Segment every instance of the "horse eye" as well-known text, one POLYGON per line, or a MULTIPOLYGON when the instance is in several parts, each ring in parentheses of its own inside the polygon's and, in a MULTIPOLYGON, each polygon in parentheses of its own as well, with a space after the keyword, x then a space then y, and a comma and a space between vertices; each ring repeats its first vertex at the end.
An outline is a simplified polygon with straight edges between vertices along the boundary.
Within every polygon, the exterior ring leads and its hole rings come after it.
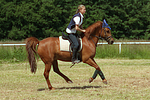
POLYGON ((109 30, 107 30, 107 33, 109 33, 109 30))

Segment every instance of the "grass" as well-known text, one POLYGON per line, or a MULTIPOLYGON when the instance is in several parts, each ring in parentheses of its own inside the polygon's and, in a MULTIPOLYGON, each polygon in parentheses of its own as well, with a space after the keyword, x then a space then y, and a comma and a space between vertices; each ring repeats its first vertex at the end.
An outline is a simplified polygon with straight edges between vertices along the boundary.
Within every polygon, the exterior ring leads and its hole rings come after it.
POLYGON ((150 49, 150 45, 122 45, 121 54, 119 54, 119 49, 118 45, 99 45, 97 48, 96 54, 96 58, 122 58, 137 59, 150 59, 150 51, 149 53, 150 49))
POLYGON ((38 69, 36 73, 37 74, 31 74, 28 62, 22 63, 1 63, 0 66, 0 88, 1 86, 0 93, 0 99, 3 100, 28 100, 26 99, 33 100, 88 100, 104 100, 106 99, 111 100, 115 100, 119 99, 123 100, 127 99, 132 100, 146 100, 150 99, 150 72, 149 68, 150 64, 148 59, 138 59, 134 60, 124 59, 96 59, 96 61, 102 70, 105 75, 105 76, 108 81, 108 85, 103 84, 99 76, 91 83, 88 83, 89 78, 94 74, 95 69, 87 65, 82 63, 78 64, 71 68, 70 69, 71 63, 59 61, 59 67, 61 71, 71 79, 74 83, 70 84, 66 83, 64 79, 63 79, 51 70, 50 75, 50 79, 51 83, 56 89, 57 90, 50 91, 48 90, 46 82, 43 75, 44 67, 44 65, 42 61, 38 61, 38 69))
MULTIPOLYGON (((121 54, 119 54, 119 49, 118 45, 100 45, 95 49, 97 49, 96 52, 96 58, 120 58, 137 59, 150 59, 150 51, 149 53, 150 49, 150 45, 122 45, 121 54)), ((13 62, 20 62, 20 61, 22 62, 26 60, 27 60, 27 53, 25 47, 26 46, 19 46, 7 47, 1 46, 0 49, 0 63, 4 62, 2 61, 13 62)))
POLYGON ((17 46, 9 47, 5 46, 7 47, 1 46, 0 49, 0 63, 4 62, 2 61, 11 62, 16 62, 23 61, 27 59, 27 54, 25 48, 25 46, 17 46))

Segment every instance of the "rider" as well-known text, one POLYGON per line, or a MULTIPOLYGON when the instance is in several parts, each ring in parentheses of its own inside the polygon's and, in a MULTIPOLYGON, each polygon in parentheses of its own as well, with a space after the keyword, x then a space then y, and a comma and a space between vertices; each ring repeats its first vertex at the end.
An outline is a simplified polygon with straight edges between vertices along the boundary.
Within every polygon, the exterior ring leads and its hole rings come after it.
POLYGON ((79 59, 78 61, 77 54, 77 49, 79 45, 78 40, 77 42, 77 37, 76 33, 77 35, 76 31, 80 31, 85 33, 86 30, 85 30, 79 27, 82 27, 83 19, 84 18, 83 15, 86 11, 86 9, 84 5, 79 5, 75 15, 74 15, 69 24, 66 30, 67 33, 73 44, 73 49, 72 62, 73 64, 81 62, 80 61, 79 59))

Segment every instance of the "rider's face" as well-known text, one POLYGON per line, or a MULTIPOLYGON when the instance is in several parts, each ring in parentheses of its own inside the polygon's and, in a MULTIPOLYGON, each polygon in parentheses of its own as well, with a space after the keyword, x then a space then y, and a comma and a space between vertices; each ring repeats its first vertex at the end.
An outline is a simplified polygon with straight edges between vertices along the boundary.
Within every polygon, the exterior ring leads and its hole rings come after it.
POLYGON ((83 6, 81 10, 80 8, 80 13, 85 14, 86 10, 85 6, 84 8, 83 6))

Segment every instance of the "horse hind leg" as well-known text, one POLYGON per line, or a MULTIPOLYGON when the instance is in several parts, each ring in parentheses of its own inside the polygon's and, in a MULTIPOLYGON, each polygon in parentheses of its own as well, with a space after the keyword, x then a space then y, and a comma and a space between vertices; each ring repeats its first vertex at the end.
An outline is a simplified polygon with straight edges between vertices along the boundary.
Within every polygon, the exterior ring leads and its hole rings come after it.
POLYGON ((54 72, 55 72, 66 80, 67 83, 73 83, 69 78, 62 73, 60 71, 58 67, 58 61, 56 59, 53 63, 53 68, 54 72))
POLYGON ((46 80, 48 87, 50 90, 54 90, 56 88, 53 88, 50 82, 49 77, 49 73, 51 69, 51 65, 52 64, 49 63, 45 64, 45 67, 44 76, 46 80))

